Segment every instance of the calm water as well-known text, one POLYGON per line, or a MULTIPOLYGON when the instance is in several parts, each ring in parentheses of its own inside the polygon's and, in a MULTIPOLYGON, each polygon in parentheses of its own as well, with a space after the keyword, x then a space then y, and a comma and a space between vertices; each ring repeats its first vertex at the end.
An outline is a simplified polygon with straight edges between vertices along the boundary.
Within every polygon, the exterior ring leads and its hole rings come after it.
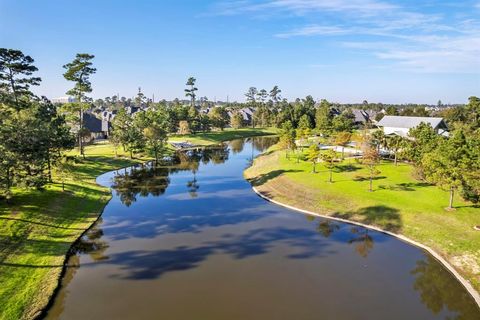
POLYGON ((479 311, 474 302, 460 284, 435 260, 420 250, 388 236, 358 227, 303 215, 266 202, 254 194, 241 174, 253 157, 272 143, 267 137, 250 140, 236 140, 223 147, 180 155, 175 166, 153 169, 148 167, 108 173, 98 178, 99 183, 112 186, 114 197, 106 207, 99 223, 84 237, 76 255, 72 257, 60 291, 47 316, 50 319, 345 319, 480 319, 479 311))

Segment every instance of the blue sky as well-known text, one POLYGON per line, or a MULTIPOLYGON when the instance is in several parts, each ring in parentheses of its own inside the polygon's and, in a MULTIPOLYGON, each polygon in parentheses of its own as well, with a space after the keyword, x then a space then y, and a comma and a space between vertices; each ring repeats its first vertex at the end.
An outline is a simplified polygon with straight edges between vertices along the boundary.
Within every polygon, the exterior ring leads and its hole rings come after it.
POLYGON ((182 98, 185 80, 189 75, 197 78, 200 95, 211 99, 244 101, 243 93, 251 86, 269 89, 275 85, 280 87, 285 98, 292 99, 310 94, 316 99, 323 98, 338 102, 359 102, 364 101, 390 103, 436 103, 440 98, 443 102, 462 103, 471 95, 480 96, 480 0, 445 1, 341 0, 236 0, 232 1, 168 0, 163 1, 145 0, 85 0, 79 1, 57 0, 0 0, 0 47, 20 49, 34 58, 43 82, 37 93, 53 98, 64 95, 71 85, 62 78, 62 65, 70 61, 78 51, 95 54, 95 65, 99 71, 92 78, 95 98, 119 94, 127 97, 135 95, 139 86, 146 95, 169 99, 182 98))

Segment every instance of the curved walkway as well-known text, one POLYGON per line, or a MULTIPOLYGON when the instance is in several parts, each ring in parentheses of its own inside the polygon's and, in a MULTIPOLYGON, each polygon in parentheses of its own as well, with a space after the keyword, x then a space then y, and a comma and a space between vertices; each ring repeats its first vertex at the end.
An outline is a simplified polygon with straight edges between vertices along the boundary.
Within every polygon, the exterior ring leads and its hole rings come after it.
POLYGON ((350 224, 356 225, 380 232, 397 238, 405 242, 420 248, 426 251, 446 267, 451 272, 470 294, 480 308, 480 293, 474 289, 472 285, 455 270, 453 266, 449 263, 439 254, 429 247, 402 235, 397 234, 374 226, 361 223, 341 218, 324 215, 312 211, 306 210, 289 205, 270 198, 263 194, 253 186, 252 187, 253 191, 262 198, 268 201, 286 208, 306 214, 350 224))

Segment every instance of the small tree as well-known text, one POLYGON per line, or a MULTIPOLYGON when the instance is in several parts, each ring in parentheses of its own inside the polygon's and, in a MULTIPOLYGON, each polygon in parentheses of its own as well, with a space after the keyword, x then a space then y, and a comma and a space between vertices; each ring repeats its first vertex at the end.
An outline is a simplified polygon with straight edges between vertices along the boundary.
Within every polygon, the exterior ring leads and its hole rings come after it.
POLYGON ((390 151, 394 153, 394 163, 396 167, 398 164, 398 155, 401 148, 404 143, 404 139, 401 136, 395 135, 391 136, 387 136, 387 146, 390 151))
POLYGON ((324 162, 328 170, 329 168, 329 182, 332 183, 333 181, 333 170, 335 166, 336 154, 336 152, 332 149, 328 149, 327 151, 323 152, 320 156, 324 162))
POLYGON ((235 129, 238 129, 242 127, 243 119, 242 115, 238 112, 234 112, 231 117, 230 122, 231 127, 235 129))
POLYGON ((294 150, 296 149, 295 138, 295 131, 291 122, 287 121, 282 124, 280 135, 280 142, 279 140, 280 145, 286 152, 286 156, 288 159, 288 150, 294 150))
POLYGON ((75 167, 74 162, 75 162, 73 157, 64 155, 56 162, 56 168, 57 174, 60 179, 62 186, 62 190, 64 193, 65 189, 65 183, 68 177, 73 175, 75 167))
POLYGON ((343 132, 339 132, 335 137, 335 144, 341 146, 342 148, 342 157, 340 158, 344 159, 344 150, 345 146, 347 146, 350 141, 352 137, 352 133, 345 131, 341 131, 343 132))
POLYGON ((369 191, 372 192, 373 190, 373 181, 374 177, 380 174, 380 172, 377 168, 378 165, 380 161, 380 156, 378 150, 374 147, 370 146, 364 150, 363 159, 363 164, 367 167, 369 174, 369 191))
POLYGON ((320 152, 319 148, 317 144, 313 144, 307 149, 306 154, 306 158, 310 163, 311 161, 313 166, 312 170, 312 173, 316 173, 316 164, 318 160, 320 152))
POLYGON ((188 121, 183 120, 179 122, 179 129, 178 133, 182 135, 190 134, 191 133, 190 128, 188 121))

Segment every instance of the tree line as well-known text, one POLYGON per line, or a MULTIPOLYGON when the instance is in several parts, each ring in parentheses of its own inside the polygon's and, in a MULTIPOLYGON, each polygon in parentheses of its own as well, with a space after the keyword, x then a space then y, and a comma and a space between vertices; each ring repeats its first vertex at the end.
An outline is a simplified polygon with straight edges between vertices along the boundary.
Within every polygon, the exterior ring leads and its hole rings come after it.
POLYGON ((424 123, 410 130, 407 137, 396 135, 385 135, 382 129, 374 129, 368 125, 360 130, 352 130, 353 126, 347 115, 332 117, 331 106, 324 100, 315 112, 315 128, 313 128, 306 115, 302 115, 297 123, 290 120, 283 122, 280 127, 280 145, 285 151, 286 157, 290 157, 290 151, 298 162, 302 160, 311 162, 313 167, 312 172, 316 172, 315 167, 316 163, 321 160, 329 171, 329 181, 332 182, 332 170, 344 160, 343 148, 353 142, 355 147, 361 150, 361 157, 357 160, 368 168, 369 191, 372 191, 372 184, 375 176, 379 174, 378 166, 383 158, 391 158, 396 166, 399 161, 405 161, 413 165, 415 177, 419 180, 434 184, 451 193, 448 208, 453 209, 454 194, 459 191, 463 198, 474 203, 480 202, 480 99, 476 97, 470 97, 467 105, 458 107, 451 111, 447 120, 450 130, 448 135, 439 135, 430 124, 424 123), (332 149, 320 150, 318 141, 326 145, 342 147, 341 157, 332 149), (309 149, 303 150, 305 139, 312 135, 312 131, 321 138, 306 143, 309 149), (386 150, 388 154, 382 154, 382 150, 386 150))

